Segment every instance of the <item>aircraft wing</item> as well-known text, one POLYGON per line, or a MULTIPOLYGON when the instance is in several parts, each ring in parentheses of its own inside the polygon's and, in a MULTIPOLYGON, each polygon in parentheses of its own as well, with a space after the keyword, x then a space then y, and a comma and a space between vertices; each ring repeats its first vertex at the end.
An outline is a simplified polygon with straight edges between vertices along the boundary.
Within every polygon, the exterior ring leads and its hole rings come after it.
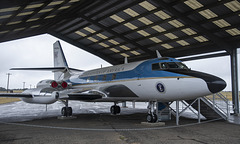
POLYGON ((0 93, 0 97, 9 97, 22 98, 32 98, 32 95, 31 94, 19 93, 0 93))
POLYGON ((69 90, 60 92, 60 98, 58 99, 69 100, 74 100, 85 101, 89 101, 99 99, 103 99, 101 98, 106 97, 106 94, 100 91, 92 89, 88 90, 79 90, 81 91, 74 89, 76 90, 69 90))
POLYGON ((72 94, 68 94, 68 98, 64 98, 64 99, 73 100, 83 100, 83 101, 100 99, 102 98, 102 96, 98 94, 88 93, 70 93, 72 94))

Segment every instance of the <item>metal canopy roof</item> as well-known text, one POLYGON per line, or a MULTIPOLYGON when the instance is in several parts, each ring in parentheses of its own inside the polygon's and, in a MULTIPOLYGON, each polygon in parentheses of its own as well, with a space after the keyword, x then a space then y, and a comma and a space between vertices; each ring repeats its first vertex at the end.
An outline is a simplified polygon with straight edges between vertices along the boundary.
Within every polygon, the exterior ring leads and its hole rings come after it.
MULTIPOLYGON (((128 57, 129 61, 135 61, 157 57, 154 51, 159 50, 163 56, 178 57, 217 51, 226 50, 240 47, 240 2, 236 0, 134 0, 44 0, 10 0, 8 1, 1 1, 0 8, 0 42, 12 40, 47 33, 59 38, 91 53, 98 56, 112 64, 118 64, 123 62, 124 57, 128 57)), ((224 52, 222 55, 228 54, 224 52)))

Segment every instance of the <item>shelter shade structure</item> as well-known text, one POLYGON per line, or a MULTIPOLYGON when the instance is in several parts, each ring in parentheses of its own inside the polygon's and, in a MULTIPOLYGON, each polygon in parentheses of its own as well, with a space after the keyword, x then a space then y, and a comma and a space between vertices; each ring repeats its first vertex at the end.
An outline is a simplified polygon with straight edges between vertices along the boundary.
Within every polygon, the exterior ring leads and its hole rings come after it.
MULTIPOLYGON (((160 52, 162 56, 174 57, 174 58, 221 51, 227 51, 217 54, 207 56, 212 57, 231 55, 231 59, 232 65, 236 65, 234 61, 235 57, 232 51, 240 47, 240 2, 236 0, 180 0, 133 0, 129 1, 115 0, 48 0, 50 1, 37 0, 33 1, 25 0, 19 1, 2 1, 0 7, 0 42, 4 42, 8 41, 47 33, 93 54, 101 58, 114 65, 123 63, 126 56, 129 62, 133 62, 157 57, 156 56, 156 50, 160 52)), ((232 74, 232 79, 236 79, 235 70, 232 74)), ((232 87, 237 87, 237 81, 235 80, 232 87)), ((233 92, 234 98, 238 97, 237 92, 233 92)), ((193 59, 206 58, 204 57, 195 57, 193 59)), ((232 66, 232 70, 237 68, 232 66)), ((237 91, 236 88, 232 91, 237 91)), ((239 110, 234 112, 239 113, 239 110)))

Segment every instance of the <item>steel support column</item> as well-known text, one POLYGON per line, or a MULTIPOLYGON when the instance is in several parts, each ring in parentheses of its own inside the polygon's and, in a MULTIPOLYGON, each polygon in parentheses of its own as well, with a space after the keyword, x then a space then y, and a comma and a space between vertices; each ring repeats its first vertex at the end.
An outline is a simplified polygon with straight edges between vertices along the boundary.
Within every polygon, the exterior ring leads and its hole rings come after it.
POLYGON ((232 100, 234 107, 234 113, 235 115, 239 115, 239 98, 238 83, 238 70, 237 55, 237 49, 232 49, 230 57, 231 57, 231 73, 232 89, 232 100))
POLYGON ((177 99, 176 104, 176 125, 179 125, 179 101, 177 99))

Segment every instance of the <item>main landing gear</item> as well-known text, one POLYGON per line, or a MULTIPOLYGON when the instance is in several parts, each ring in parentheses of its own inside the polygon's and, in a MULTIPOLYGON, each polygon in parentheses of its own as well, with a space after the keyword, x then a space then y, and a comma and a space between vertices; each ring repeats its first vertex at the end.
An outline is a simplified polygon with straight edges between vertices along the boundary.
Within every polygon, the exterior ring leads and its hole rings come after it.
POLYGON ((110 110, 111 114, 115 115, 120 113, 121 111, 121 110, 120 106, 116 105, 116 104, 115 102, 113 106, 111 106, 110 110))
POLYGON ((65 107, 62 108, 61 112, 62 116, 67 117, 71 117, 72 115, 72 108, 70 107, 68 107, 68 100, 64 101, 61 101, 64 103, 65 107))
POLYGON ((152 123, 154 123, 158 121, 158 118, 156 113, 154 112, 155 102, 151 101, 150 101, 148 105, 148 109, 147 122, 152 123))

